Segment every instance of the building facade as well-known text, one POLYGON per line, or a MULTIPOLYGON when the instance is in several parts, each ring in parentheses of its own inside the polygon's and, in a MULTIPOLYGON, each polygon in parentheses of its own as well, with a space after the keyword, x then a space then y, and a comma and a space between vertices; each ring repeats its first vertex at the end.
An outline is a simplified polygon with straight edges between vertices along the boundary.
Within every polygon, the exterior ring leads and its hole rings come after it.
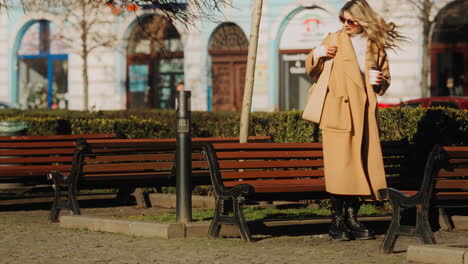
MULTIPOLYGON (((165 19, 158 10, 130 7, 124 13, 121 7, 109 6, 100 7, 98 13, 86 12, 86 18, 98 25, 90 28, 88 45, 94 48, 88 52, 86 64, 83 55, 82 34, 74 25, 79 19, 79 10, 71 10, 75 18, 64 21, 65 10, 57 6, 54 10, 36 9, 26 13, 21 7, 0 11, 0 65, 0 101, 15 102, 26 108, 57 108, 83 110, 86 90, 88 94, 88 108, 107 110, 142 108, 174 109, 175 85, 184 81, 186 89, 192 91, 192 110, 233 111, 241 109, 251 22, 252 0, 233 0, 231 6, 209 18, 195 18, 192 25, 184 25, 165 19), (86 68, 88 83, 84 78, 86 68)), ((345 0, 264 0, 260 30, 252 107, 254 111, 279 111, 304 108, 311 81, 305 74, 304 59, 311 48, 318 46, 327 34, 340 28, 338 13, 345 0)), ((438 18, 431 29, 431 95, 468 96, 468 88, 466 83, 468 22, 464 13, 468 0, 440 0, 431 12, 431 19, 438 18)), ((400 50, 388 52, 391 68, 392 84, 386 95, 378 99, 383 103, 398 103, 403 100, 421 97, 422 37, 422 25, 413 7, 405 1, 369 0, 370 4, 386 19, 400 25, 402 33, 411 39, 402 45, 400 50)))

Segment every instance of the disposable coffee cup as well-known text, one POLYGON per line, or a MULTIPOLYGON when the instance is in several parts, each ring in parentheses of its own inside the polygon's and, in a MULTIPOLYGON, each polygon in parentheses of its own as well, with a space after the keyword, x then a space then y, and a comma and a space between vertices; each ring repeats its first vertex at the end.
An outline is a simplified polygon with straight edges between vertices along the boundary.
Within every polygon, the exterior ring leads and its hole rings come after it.
POLYGON ((378 70, 369 70, 369 80, 371 85, 377 85, 380 84, 376 81, 378 80, 377 77, 380 73, 380 71, 378 70))

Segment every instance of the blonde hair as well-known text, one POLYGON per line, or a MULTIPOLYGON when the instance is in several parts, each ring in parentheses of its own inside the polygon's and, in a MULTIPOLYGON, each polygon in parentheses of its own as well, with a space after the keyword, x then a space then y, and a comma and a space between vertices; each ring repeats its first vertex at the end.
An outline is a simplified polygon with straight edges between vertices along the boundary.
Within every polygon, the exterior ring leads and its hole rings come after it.
POLYGON ((397 26, 392 22, 388 23, 374 11, 368 3, 364 0, 351 0, 344 5, 340 11, 340 16, 343 16, 344 11, 348 11, 358 23, 362 26, 364 31, 368 38, 372 40, 376 43, 379 48, 384 49, 391 48, 389 49, 394 49, 399 47, 398 42, 406 40, 407 39, 403 36, 396 30, 397 26))

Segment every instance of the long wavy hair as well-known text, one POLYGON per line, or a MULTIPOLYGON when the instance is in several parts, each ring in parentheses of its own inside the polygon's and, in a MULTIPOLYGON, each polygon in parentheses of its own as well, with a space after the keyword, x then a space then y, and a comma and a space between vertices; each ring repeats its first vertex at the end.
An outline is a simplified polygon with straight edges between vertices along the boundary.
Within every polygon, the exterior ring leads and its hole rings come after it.
POLYGON ((340 16, 343 16, 344 11, 348 11, 353 17, 363 28, 364 32, 367 36, 367 37, 375 42, 379 48, 384 49, 395 49, 399 47, 398 42, 405 41, 406 37, 403 36, 396 30, 397 26, 392 22, 388 23, 374 11, 368 3, 364 0, 351 0, 346 3, 340 10, 340 16))

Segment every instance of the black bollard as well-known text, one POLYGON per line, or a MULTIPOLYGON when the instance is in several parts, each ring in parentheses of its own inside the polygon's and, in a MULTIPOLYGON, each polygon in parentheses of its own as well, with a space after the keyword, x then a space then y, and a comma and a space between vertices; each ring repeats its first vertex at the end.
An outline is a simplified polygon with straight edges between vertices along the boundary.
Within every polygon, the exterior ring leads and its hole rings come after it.
POLYGON ((178 223, 188 223, 192 221, 192 210, 191 187, 191 161, 192 161, 190 125, 191 121, 190 98, 191 94, 190 91, 177 91, 177 100, 176 109, 177 127, 176 150, 176 219, 178 223))

